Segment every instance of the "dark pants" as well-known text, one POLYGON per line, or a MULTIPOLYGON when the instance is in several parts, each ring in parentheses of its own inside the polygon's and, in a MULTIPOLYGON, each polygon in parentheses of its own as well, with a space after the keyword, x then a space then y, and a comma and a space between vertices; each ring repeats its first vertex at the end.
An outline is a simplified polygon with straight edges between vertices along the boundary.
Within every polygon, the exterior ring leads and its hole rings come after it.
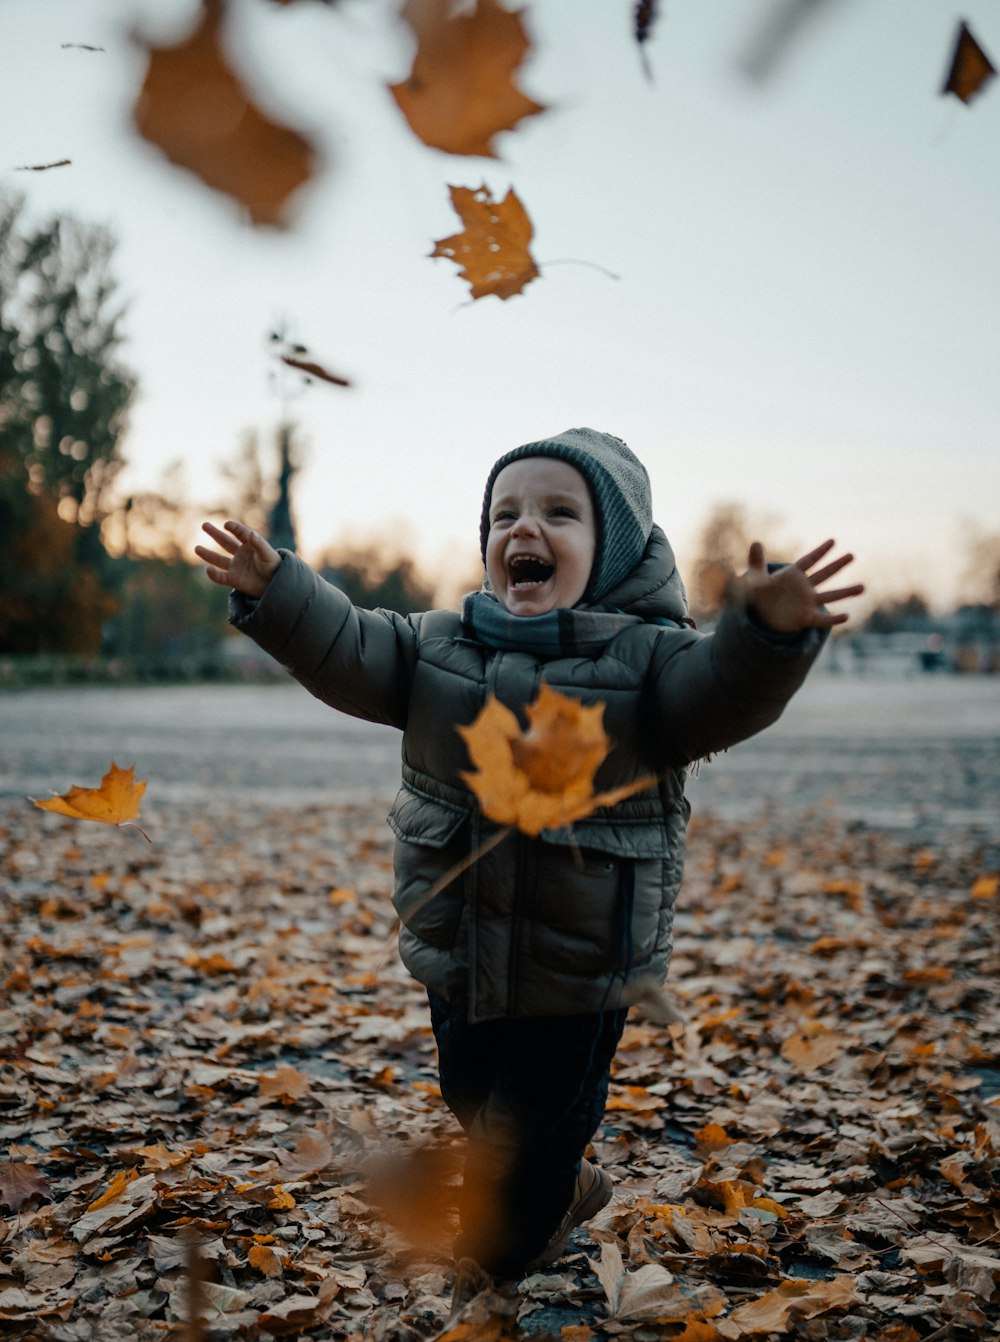
POLYGON ((438 1048, 442 1096, 469 1136, 461 1204, 462 1231, 455 1250, 456 1257, 470 1256, 497 1277, 516 1278, 548 1242, 572 1200, 581 1158, 601 1121, 607 1097, 611 1063, 625 1024, 627 1010, 574 1016, 504 1019, 468 1025, 465 1002, 451 1003, 430 992, 431 1017, 438 1048))

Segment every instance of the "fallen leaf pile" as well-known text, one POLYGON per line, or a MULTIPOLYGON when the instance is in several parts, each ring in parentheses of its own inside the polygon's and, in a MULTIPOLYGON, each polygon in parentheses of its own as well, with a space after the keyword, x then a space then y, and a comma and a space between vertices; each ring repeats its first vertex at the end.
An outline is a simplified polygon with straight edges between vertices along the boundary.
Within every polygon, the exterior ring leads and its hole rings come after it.
POLYGON ((357 1342, 533 1337, 585 1342, 612 1337, 655 1339, 979 1339, 990 1335, 1000 1299, 997 857, 971 832, 928 847, 862 829, 762 819, 746 826, 696 819, 678 921, 672 987, 685 1021, 664 1026, 631 1014, 594 1155, 615 1177, 616 1196, 557 1264, 523 1283, 515 1300, 485 1295, 449 1326, 447 1233, 460 1152, 457 1129, 438 1097, 426 1003, 393 952, 389 835, 378 805, 296 810, 155 803, 155 847, 111 828, 73 825, 15 801, 0 806, 0 1327, 12 1336, 61 1342, 292 1337, 357 1342), (187 1324, 193 1300, 207 1321, 199 1332, 187 1324))

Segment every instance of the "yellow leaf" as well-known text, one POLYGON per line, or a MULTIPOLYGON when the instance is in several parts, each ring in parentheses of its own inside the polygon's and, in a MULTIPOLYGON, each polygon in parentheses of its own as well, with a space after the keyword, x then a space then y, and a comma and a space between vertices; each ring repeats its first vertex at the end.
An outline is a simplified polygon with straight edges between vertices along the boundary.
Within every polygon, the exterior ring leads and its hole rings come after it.
POLYGON ((106 1205, 120 1197, 129 1183, 130 1183, 138 1176, 135 1170, 129 1171, 119 1171, 113 1178, 110 1185, 100 1197, 87 1206, 87 1211, 93 1211, 106 1205))
POLYGON ((602 726, 604 706, 601 702, 589 707, 548 687, 543 681, 537 698, 527 709, 529 731, 522 733, 515 715, 492 695, 472 725, 459 727, 475 769, 461 774, 478 799, 484 814, 500 824, 514 826, 533 837, 545 829, 562 828, 592 813, 599 806, 610 806, 656 781, 649 776, 608 792, 594 794, 593 779, 611 744, 602 726))
POLYGON ((770 1212, 776 1216, 781 1220, 786 1219, 788 1214, 784 1207, 773 1199, 766 1197, 761 1197, 753 1200, 749 1205, 751 1209, 758 1209, 770 1212))
POLYGON ((666 1102, 662 1097, 651 1094, 643 1087, 635 1085, 627 1085, 615 1089, 609 1097, 606 1107, 609 1111, 632 1111, 636 1112, 656 1110, 665 1107, 666 1102))
POLYGON ((470 12, 457 14, 455 0, 407 0, 400 13, 417 38, 418 46, 409 78, 389 88, 413 132, 427 145, 451 154, 496 157, 491 140, 499 132, 513 128, 520 119, 543 111, 543 106, 523 94, 512 81, 530 46, 520 15, 504 8, 495 0, 475 0, 470 12))
POLYGON ((146 788, 146 781, 136 782, 134 778, 135 765, 121 770, 113 760, 110 768, 103 776, 100 786, 96 788, 71 787, 65 795, 45 800, 30 799, 39 808, 75 819, 81 819, 116 825, 133 822, 139 814, 141 802, 146 788))
POLYGON ((283 1276, 283 1262, 281 1256, 272 1249, 264 1245, 254 1243, 249 1250, 248 1259, 249 1265, 271 1279, 283 1276))
POLYGON ((715 1123, 710 1123, 695 1132, 694 1137, 699 1150, 707 1152, 713 1152, 724 1148, 732 1143, 734 1139, 729 1137, 723 1126, 715 1123))
POLYGON ((971 888, 971 898, 986 899, 996 896, 1000 887, 1000 876, 995 875, 982 875, 976 879, 971 888))
POLYGON ((524 206, 514 191, 510 188, 502 201, 496 202, 485 184, 477 190, 468 187, 448 186, 452 203, 464 226, 463 231, 435 242, 431 258, 444 257, 459 266, 461 277, 469 282, 473 300, 492 294, 503 300, 521 292, 532 279, 539 277, 539 270, 529 250, 533 227, 524 206))

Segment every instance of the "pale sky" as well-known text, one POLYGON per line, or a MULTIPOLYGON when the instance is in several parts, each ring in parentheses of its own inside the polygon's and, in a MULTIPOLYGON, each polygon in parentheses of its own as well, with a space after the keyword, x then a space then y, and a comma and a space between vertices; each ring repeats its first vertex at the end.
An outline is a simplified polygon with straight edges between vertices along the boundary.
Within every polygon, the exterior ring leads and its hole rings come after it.
POLYGON ((858 554, 857 574, 878 596, 922 588, 940 605, 957 596, 966 527, 1000 531, 1000 78, 969 105, 939 95, 959 16, 1000 65, 1000 14, 994 0, 828 0, 762 84, 743 69, 756 35, 781 0, 667 0, 648 49, 654 80, 646 79, 630 31, 632 0, 522 0, 535 46, 518 82, 549 110, 498 138, 499 160, 456 158, 424 147, 409 130, 384 86, 408 74, 411 44, 390 0, 341 0, 338 5, 231 0, 231 58, 273 113, 320 144, 325 165, 299 195, 294 225, 285 233, 252 228, 233 203, 167 162, 129 127, 145 59, 130 33, 175 41, 194 20, 192 0, 3 0, 0 187, 25 194, 34 219, 64 210, 110 226, 120 240, 114 267, 129 303, 125 357, 141 377, 120 484, 126 492, 155 487, 165 466, 182 459, 191 496, 208 501, 224 495, 217 464, 235 455, 247 428, 269 439, 281 413, 265 337, 282 320, 316 359, 355 382, 350 391, 316 384, 290 403, 307 449, 295 499, 302 553, 311 558, 346 530, 407 535, 418 558, 436 571, 474 572, 481 489, 493 459, 513 445, 584 424, 623 436, 651 471, 655 513, 684 561, 713 502, 744 503, 779 558, 831 535, 858 554), (452 262, 427 259, 435 240, 459 230, 446 187, 486 182, 500 196, 512 184, 532 217, 541 276, 517 298, 472 302, 452 262), (66 158, 72 165, 39 173, 16 168, 66 158))

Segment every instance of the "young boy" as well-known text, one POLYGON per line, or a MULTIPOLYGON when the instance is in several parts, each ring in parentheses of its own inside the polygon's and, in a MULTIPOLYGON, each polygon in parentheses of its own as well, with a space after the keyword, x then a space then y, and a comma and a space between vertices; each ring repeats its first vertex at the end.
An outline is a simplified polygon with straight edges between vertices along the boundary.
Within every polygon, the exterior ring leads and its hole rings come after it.
POLYGON ((611 1199, 611 1179, 583 1156, 603 1116, 613 1058, 629 1007, 663 982, 670 954, 673 908, 682 872, 688 805, 683 792, 686 766, 775 722, 813 663, 829 628, 848 619, 825 608, 859 594, 860 585, 818 591, 852 560, 849 554, 823 564, 834 543, 827 541, 791 565, 770 572, 758 542, 713 635, 694 631, 670 546, 652 518, 649 476, 621 440, 583 427, 518 448, 499 458, 487 481, 479 533, 486 573, 483 589, 465 598, 461 615, 439 610, 411 616, 358 609, 301 561, 237 522, 204 527, 220 550, 196 547, 211 580, 232 588, 230 617, 321 700, 347 713, 402 728, 402 786, 388 820, 396 836, 394 903, 401 920, 400 955, 428 991, 443 1097, 469 1135, 455 1291, 458 1301, 479 1270, 509 1280, 559 1257, 571 1232, 611 1199), (471 724, 491 694, 521 716, 543 680, 561 693, 605 704, 604 725, 614 746, 594 781, 600 791, 655 773, 656 784, 563 830, 511 834, 428 900, 427 891, 495 833, 461 776, 470 766, 457 726, 471 724))

